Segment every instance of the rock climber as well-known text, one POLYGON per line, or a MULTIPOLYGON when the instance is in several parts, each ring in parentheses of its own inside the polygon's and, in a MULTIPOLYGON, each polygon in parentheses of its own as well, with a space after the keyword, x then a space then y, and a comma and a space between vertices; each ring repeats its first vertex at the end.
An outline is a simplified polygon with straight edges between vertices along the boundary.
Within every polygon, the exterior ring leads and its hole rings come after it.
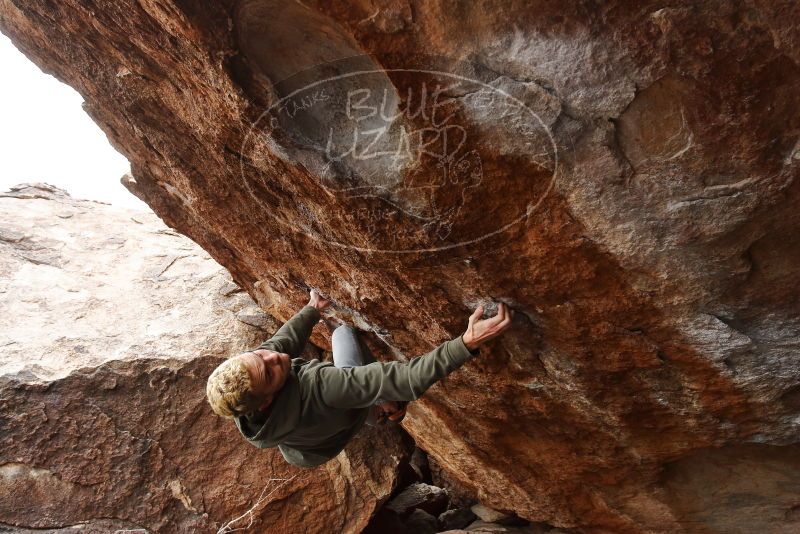
POLYGON ((309 303, 283 325, 275 334, 256 349, 230 358, 217 367, 208 378, 206 391, 208 400, 215 414, 233 419, 238 429, 250 443, 259 448, 278 447, 288 463, 302 467, 314 467, 334 458, 365 423, 374 424, 386 419, 399 421, 405 413, 405 404, 420 397, 427 389, 476 355, 483 343, 503 333, 511 323, 512 314, 502 302, 493 318, 481 319, 485 310, 480 305, 469 318, 466 333, 440 345, 430 352, 408 362, 377 362, 359 340, 355 329, 345 325, 331 325, 333 363, 299 358, 315 324, 321 320, 320 312, 329 307, 330 302, 311 290, 309 303))

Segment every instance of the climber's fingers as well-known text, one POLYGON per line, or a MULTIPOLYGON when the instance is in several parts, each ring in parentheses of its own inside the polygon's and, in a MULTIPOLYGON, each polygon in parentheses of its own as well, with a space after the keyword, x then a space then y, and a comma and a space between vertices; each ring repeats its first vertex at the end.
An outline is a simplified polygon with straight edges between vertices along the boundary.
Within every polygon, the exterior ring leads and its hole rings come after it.
POLYGON ((471 351, 478 347, 484 342, 498 336, 506 330, 511 325, 513 314, 504 303, 499 303, 496 316, 483 320, 478 320, 483 315, 483 307, 479 306, 469 318, 469 326, 463 337, 465 344, 471 351))
POLYGON ((498 306, 498 313, 493 317, 484 321, 486 329, 482 337, 484 340, 492 339, 498 336, 510 327, 513 315, 513 311, 509 311, 506 305, 501 302, 498 306))
POLYGON ((513 317, 513 310, 508 310, 506 305, 501 303, 500 305, 503 311, 503 320, 497 325, 502 331, 509 327, 512 321, 513 317))
POLYGON ((498 326, 504 322, 507 318, 508 317, 508 313, 506 305, 503 303, 499 303, 498 308, 498 312, 497 317, 501 318, 500 319, 500 320, 497 324, 498 326))
POLYGON ((469 323, 470 329, 474 324, 475 322, 482 318, 484 311, 484 307, 481 305, 477 307, 477 308, 472 314, 469 318, 469 323))
POLYGON ((311 289, 309 293, 309 301, 308 305, 312 306, 316 308, 321 311, 326 309, 330 306, 331 302, 327 299, 322 296, 317 290, 311 289))
POLYGON ((498 310, 497 314, 493 317, 486 320, 486 325, 489 329, 493 330, 501 325, 506 319, 508 314, 504 303, 500 303, 498 306, 498 310))

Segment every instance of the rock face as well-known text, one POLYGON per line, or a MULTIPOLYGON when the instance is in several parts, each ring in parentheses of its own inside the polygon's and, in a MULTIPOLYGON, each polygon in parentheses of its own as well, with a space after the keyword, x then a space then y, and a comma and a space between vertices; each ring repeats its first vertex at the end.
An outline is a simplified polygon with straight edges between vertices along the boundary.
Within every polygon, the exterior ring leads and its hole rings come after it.
POLYGON ((411 408, 403 424, 435 461, 488 505, 526 518, 590 532, 789 532, 798 529, 800 376, 797 363, 800 199, 800 29, 800 5, 789 0, 687 3, 613 0, 608 2, 408 2, 404 0, 190 2, 121 0, 113 5, 89 0, 49 3, 9 0, 0 3, 0 28, 35 62, 81 92, 88 112, 133 164, 127 186, 172 227, 201 244, 269 313, 286 320, 312 286, 330 294, 341 313, 372 334, 371 343, 384 358, 409 359, 462 332, 468 312, 479 302, 503 300, 516 310, 516 328, 411 408), (745 467, 757 476, 733 477, 725 463, 745 467))
POLYGON ((249 349, 263 341, 277 326, 207 253, 191 241, 166 227, 152 212, 121 209, 97 202, 73 199, 67 193, 46 184, 24 184, 0 195, 0 374, 22 373, 26 379, 50 380, 64 377, 80 367, 96 367, 105 361, 156 358, 191 360, 204 354, 222 357, 249 349))
POLYGON ((95 202, 74 200, 58 189, 38 184, 0 194, 0 302, 3 342, 0 354, 0 530, 26 532, 30 529, 106 533, 120 530, 150 532, 226 532, 252 525, 250 531, 263 531, 271 525, 300 525, 307 532, 361 532, 375 509, 388 499, 397 479, 397 464, 409 455, 397 431, 364 432, 340 455, 320 469, 303 470, 287 465, 277 450, 260 450, 248 445, 231 422, 213 415, 205 399, 205 380, 223 358, 254 346, 270 335, 270 318, 231 282, 225 270, 191 241, 170 231, 151 213, 115 209, 95 202), (264 329, 241 322, 241 316, 260 317, 264 329))

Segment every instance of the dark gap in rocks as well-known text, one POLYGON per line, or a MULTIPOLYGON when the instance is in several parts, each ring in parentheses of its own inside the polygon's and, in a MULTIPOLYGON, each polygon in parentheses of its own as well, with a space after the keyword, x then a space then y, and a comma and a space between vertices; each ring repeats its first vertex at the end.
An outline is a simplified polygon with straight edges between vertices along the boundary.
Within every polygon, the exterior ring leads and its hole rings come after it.
POLYGON ((532 523, 515 515, 495 510, 479 503, 474 491, 454 479, 416 444, 412 436, 399 427, 406 450, 414 450, 398 467, 399 473, 397 485, 385 503, 374 515, 362 534, 431 534, 464 529, 468 531, 501 532, 512 534, 552 534, 570 532, 544 523, 532 523))

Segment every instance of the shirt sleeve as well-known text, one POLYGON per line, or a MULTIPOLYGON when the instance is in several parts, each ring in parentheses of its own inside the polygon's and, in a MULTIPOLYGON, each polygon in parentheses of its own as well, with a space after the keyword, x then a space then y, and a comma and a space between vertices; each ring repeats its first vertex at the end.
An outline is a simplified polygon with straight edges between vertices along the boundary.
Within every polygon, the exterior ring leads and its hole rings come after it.
POLYGON ((314 326, 320 320, 320 313, 315 307, 308 305, 303 308, 285 323, 279 329, 271 338, 260 345, 258 349, 267 349, 289 354, 291 358, 296 358, 300 356, 310 336, 314 326))
POLYGON ((318 384, 320 399, 328 406, 339 409, 363 408, 373 405, 377 400, 392 401, 409 401, 416 400, 432 385, 454 371, 478 353, 468 351, 460 335, 458 338, 445 342, 432 351, 408 362, 375 362, 364 366, 348 368, 324 367, 318 371, 318 384))

